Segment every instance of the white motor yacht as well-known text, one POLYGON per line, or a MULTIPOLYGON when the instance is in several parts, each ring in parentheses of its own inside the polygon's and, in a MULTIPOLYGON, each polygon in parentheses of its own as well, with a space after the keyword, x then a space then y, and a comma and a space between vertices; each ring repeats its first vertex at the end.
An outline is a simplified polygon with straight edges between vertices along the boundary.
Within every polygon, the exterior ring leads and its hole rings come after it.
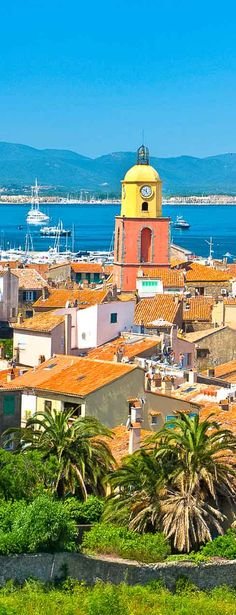
POLYGON ((28 212, 26 220, 28 225, 34 225, 39 226, 47 223, 50 219, 48 215, 41 211, 40 212, 39 205, 39 201, 38 197, 39 189, 37 181, 37 178, 36 178, 34 187, 32 187, 32 195, 31 208, 28 212))

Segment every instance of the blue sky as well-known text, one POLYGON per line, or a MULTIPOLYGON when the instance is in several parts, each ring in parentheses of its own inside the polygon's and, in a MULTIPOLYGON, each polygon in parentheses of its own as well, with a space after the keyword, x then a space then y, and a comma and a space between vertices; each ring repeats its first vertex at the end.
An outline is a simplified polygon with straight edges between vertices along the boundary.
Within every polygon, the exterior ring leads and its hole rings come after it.
POLYGON ((236 152, 236 40, 235 31, 236 7, 234 1, 190 0, 99 0, 83 0, 2 0, 0 7, 0 81, 1 85, 0 108, 0 140, 29 144, 36 147, 67 148, 92 157, 113 151, 134 150, 139 145, 143 129, 152 154, 159 156, 193 155, 202 156, 232 151, 236 152))

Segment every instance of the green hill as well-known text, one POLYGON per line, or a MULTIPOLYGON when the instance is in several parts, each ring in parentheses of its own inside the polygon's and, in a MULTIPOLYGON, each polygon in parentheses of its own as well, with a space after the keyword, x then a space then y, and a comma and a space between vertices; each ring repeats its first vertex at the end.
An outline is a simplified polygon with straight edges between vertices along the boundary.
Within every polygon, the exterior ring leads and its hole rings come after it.
MULTIPOLYGON (((93 159, 69 150, 37 149, 25 145, 0 142, 0 186, 6 186, 15 185, 20 187, 33 184, 36 176, 40 184, 58 188, 65 191, 82 189, 99 192, 120 192, 120 182, 128 168, 134 164, 136 159, 136 154, 132 152, 116 152, 93 159)), ((151 158, 151 162, 157 169, 163 182, 163 190, 167 194, 236 193, 236 154, 224 154, 203 158, 184 156, 172 158, 151 158)))

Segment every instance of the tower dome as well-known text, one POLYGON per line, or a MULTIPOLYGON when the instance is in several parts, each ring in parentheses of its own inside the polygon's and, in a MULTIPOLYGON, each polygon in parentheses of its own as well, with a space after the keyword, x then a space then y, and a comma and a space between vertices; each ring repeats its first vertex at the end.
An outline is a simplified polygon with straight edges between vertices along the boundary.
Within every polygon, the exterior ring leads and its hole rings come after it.
POLYGON ((157 172, 149 163, 149 150, 147 146, 141 145, 137 151, 137 163, 128 170, 124 178, 124 182, 156 182, 161 180, 157 172))

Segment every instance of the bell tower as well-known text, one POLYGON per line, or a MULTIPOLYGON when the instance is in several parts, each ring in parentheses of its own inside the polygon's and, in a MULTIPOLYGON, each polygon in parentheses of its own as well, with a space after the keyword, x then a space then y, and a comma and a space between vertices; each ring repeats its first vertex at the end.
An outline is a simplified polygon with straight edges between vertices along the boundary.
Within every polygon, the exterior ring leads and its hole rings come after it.
POLYGON ((114 281, 120 291, 136 291, 136 280, 139 268, 146 269, 169 265, 169 225, 170 219, 162 217, 162 183, 157 171, 149 164, 149 149, 143 145, 137 150, 137 163, 128 170, 122 182, 122 190, 121 213, 116 217, 114 259, 114 281))

